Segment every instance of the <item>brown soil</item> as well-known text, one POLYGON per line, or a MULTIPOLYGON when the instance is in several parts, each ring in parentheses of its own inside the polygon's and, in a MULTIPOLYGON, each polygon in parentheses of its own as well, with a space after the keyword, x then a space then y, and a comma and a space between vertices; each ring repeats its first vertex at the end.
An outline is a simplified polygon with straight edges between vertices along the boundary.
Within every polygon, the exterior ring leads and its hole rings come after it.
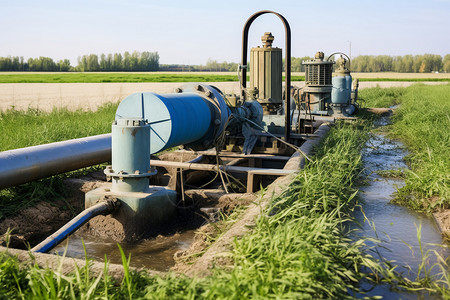
POLYGON ((46 238, 72 219, 73 217, 84 209, 84 193, 101 185, 102 181, 93 181, 95 177, 99 177, 97 173, 93 173, 90 177, 65 179, 65 181, 68 198, 64 200, 59 200, 52 203, 43 200, 32 207, 25 208, 18 212, 15 216, 3 219, 0 223, 0 241, 1 245, 19 249, 26 249, 30 246, 32 247, 46 238))
POLYGON ((442 233, 447 240, 450 241, 450 209, 443 209, 441 210, 433 213, 433 215, 442 233))

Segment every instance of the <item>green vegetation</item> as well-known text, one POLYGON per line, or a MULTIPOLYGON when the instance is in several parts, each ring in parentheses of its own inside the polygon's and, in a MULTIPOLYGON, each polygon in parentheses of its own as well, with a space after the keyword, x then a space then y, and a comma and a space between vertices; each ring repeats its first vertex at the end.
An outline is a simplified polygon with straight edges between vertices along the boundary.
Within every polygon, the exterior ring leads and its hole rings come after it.
POLYGON ((85 112, 81 110, 74 111, 70 111, 66 109, 55 109, 51 112, 44 112, 37 109, 30 109, 27 111, 18 111, 14 110, 0 111, 0 126, 2 129, 0 132, 0 139, 2 142, 0 146, 1 151, 66 140, 111 132, 111 124, 115 117, 115 112, 119 103, 109 103, 99 107, 96 112, 90 111, 85 112))
MULTIPOLYGON (((352 58, 351 65, 351 70, 354 72, 388 72, 411 73, 420 73, 443 72, 450 72, 450 54, 448 54, 443 57, 439 55, 429 54, 425 54, 423 55, 411 55, 397 56, 379 55, 375 56, 371 55, 362 55, 352 58)), ((292 57, 292 72, 303 72, 306 70, 302 64, 302 61, 313 60, 313 57, 306 56, 299 58, 292 57)))
MULTIPOLYGON (((30 73, 28 74, 0 73, 0 83, 99 83, 122 82, 227 82, 238 81, 238 75, 228 75, 206 74, 186 73, 182 74, 178 73, 56 73, 42 74, 30 73)), ((423 82, 445 82, 450 81, 450 78, 365 78, 361 78, 360 81, 373 81, 371 82, 385 81, 423 82)), ((304 81, 305 76, 292 76, 290 81, 304 81)), ((247 77, 247 82, 249 81, 249 77, 247 77)))
POLYGON ((430 212, 438 208, 450 208, 450 157, 449 153, 450 145, 450 114, 450 85, 429 86, 421 85, 415 85, 407 88, 400 88, 382 89, 378 88, 362 90, 360 94, 367 107, 388 107, 395 104, 400 104, 392 118, 393 123, 389 128, 389 136, 400 139, 406 146, 410 154, 405 158, 411 169, 405 172, 405 186, 399 189, 395 201, 409 206, 417 210, 430 212))
POLYGON ((393 56, 381 55, 375 56, 363 55, 353 58, 351 64, 351 70, 355 72, 389 72, 414 73, 446 72, 450 72, 450 54, 447 54, 443 59, 441 55, 428 54, 418 55, 393 56))
POLYGON ((360 90, 358 96, 358 102, 364 107, 387 108, 400 103, 400 100, 404 93, 405 93, 406 89, 401 87, 382 88, 378 87, 360 90))
POLYGON ((378 78, 374 77, 375 78, 360 78, 359 81, 376 82, 394 82, 392 81, 399 82, 450 82, 450 78, 388 78, 382 77, 378 78))
POLYGON ((224 75, 185 74, 150 73, 76 73, 63 73, 59 74, 55 73, 51 74, 10 74, 0 74, 0 83, 97 83, 120 82, 221 82, 238 81, 237 75, 224 75))
POLYGON ((56 62, 51 58, 47 57, 30 58, 26 62, 23 57, 0 57, 0 71, 39 71, 50 72, 85 71, 89 72, 106 71, 157 71, 159 66, 159 56, 157 52, 150 52, 146 51, 142 52, 135 51, 131 54, 127 51, 122 55, 121 53, 107 54, 101 54, 100 57, 96 54, 84 55, 78 58, 78 66, 72 67, 68 59, 60 60, 56 62))
MULTIPOLYGON (((111 126, 118 103, 102 105, 96 112, 89 111, 85 112, 80 110, 72 112, 65 109, 56 109, 51 112, 44 112, 33 109, 26 111, 21 111, 9 110, 5 112, 0 112, 0 139, 2 142, 0 146, 1 151, 78 138, 111 132, 111 126)), ((45 200, 51 201, 57 199, 61 199, 66 195, 61 180, 63 177, 79 175, 83 170, 73 173, 65 174, 5 189, 0 190, 0 217, 7 216, 13 214, 22 208, 32 205, 38 201, 45 200)))

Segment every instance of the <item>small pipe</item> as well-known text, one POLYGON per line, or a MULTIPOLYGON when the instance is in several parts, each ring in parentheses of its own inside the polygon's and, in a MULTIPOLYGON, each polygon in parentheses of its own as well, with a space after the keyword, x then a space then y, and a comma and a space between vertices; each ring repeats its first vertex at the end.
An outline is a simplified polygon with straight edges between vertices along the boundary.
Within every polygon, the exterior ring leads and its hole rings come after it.
POLYGON ((106 214, 111 212, 115 210, 118 206, 120 202, 116 200, 108 200, 99 203, 85 210, 79 214, 69 222, 53 234, 30 250, 32 252, 36 252, 45 253, 52 249, 52 248, 56 246, 68 236, 74 232, 92 218, 98 215, 102 214, 106 214))

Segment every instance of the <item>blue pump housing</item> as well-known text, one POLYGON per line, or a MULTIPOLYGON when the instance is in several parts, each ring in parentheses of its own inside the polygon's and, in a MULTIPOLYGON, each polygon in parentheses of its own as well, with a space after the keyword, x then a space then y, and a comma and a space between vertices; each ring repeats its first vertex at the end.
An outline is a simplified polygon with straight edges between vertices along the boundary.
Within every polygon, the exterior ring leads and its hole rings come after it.
POLYGON ((351 93, 352 79, 353 78, 349 75, 345 76, 336 76, 332 78, 332 83, 333 87, 331 95, 331 102, 334 104, 344 104, 346 105, 350 103, 351 93))

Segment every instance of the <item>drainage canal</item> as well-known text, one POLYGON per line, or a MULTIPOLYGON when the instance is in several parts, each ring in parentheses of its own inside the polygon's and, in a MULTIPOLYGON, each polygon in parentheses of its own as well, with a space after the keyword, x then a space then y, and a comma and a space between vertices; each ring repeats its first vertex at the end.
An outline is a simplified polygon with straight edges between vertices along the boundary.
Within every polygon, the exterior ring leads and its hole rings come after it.
MULTIPOLYGON (((422 253, 429 253, 425 267, 431 271, 431 275, 436 274, 437 268, 432 269, 432 266, 438 261, 432 251, 437 251, 443 258, 448 257, 450 252, 433 217, 414 211, 408 208, 390 203, 397 189, 404 184, 403 179, 380 176, 380 171, 407 169, 403 159, 406 153, 403 146, 400 142, 388 139, 384 134, 375 134, 368 142, 364 150, 363 161, 370 183, 359 190, 362 201, 361 209, 356 210, 356 218, 362 228, 356 231, 356 239, 363 237, 374 238, 380 241, 375 248, 383 260, 392 261, 394 265, 398 265, 397 271, 402 272, 408 279, 415 280, 422 261, 422 253), (419 229, 421 234, 418 239, 419 229)), ((403 292, 394 289, 388 284, 379 285, 374 287, 370 284, 362 283, 363 288, 370 290, 369 296, 380 295, 387 299, 415 299, 422 296, 430 297, 429 295, 403 292)), ((389 124, 389 117, 382 117, 377 125, 381 127, 389 124)))

